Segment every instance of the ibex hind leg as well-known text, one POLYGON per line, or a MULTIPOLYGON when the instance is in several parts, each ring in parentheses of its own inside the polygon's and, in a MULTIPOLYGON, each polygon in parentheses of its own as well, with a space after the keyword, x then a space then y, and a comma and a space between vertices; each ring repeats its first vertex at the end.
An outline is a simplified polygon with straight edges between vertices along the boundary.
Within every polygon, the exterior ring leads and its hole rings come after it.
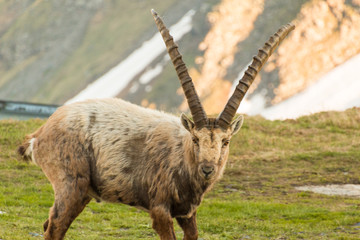
POLYGON ((58 184, 57 183, 53 184, 55 195, 55 200, 53 205, 50 210, 49 217, 43 225, 45 233, 44 234, 44 238, 48 240, 52 239, 53 240, 63 239, 66 232, 74 220, 82 211, 91 199, 87 194, 87 190, 89 185, 89 181, 85 178, 77 177, 76 179, 70 178, 68 177, 69 181, 62 182, 58 184))
POLYGON ((66 164, 62 160, 52 158, 48 161, 39 161, 43 171, 53 186, 55 200, 53 205, 50 210, 49 217, 44 224, 44 238, 47 240, 51 239, 54 240, 63 239, 67 230, 75 218, 81 213, 85 206, 89 203, 91 199, 88 195, 88 191, 90 183, 90 170, 85 157, 80 157, 78 154, 75 161, 75 156, 68 158, 66 164))

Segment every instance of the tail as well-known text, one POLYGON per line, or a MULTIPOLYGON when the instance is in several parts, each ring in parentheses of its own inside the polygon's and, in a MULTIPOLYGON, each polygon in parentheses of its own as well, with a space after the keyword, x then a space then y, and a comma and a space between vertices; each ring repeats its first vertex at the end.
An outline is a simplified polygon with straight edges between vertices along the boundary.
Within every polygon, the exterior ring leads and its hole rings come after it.
POLYGON ((36 138, 32 138, 34 137, 31 135, 27 135, 23 143, 19 146, 17 150, 18 154, 22 157, 23 160, 28 162, 32 161, 32 162, 36 163, 34 158, 33 155, 33 145, 36 138))

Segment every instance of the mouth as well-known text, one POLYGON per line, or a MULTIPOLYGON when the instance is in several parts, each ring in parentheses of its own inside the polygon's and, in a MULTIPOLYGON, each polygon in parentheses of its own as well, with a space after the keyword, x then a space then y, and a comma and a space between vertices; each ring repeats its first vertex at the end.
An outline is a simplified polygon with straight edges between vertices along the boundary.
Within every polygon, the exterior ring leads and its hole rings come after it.
POLYGON ((202 173, 201 172, 202 177, 207 181, 212 180, 215 174, 213 173, 208 174, 202 173))
POLYGON ((209 181, 213 179, 215 175, 216 171, 215 166, 207 163, 208 164, 203 164, 199 166, 198 172, 200 176, 201 176, 207 181, 209 181))

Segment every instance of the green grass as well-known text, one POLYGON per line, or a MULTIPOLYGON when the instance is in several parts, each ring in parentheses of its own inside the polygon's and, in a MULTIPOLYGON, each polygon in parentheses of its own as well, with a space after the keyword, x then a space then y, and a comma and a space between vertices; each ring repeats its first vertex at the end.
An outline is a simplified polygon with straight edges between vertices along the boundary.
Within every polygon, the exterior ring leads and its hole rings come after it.
MULTIPOLYGON (((296 191, 294 187, 310 184, 345 183, 360 183, 360 109, 351 109, 345 112, 320 113, 295 120, 279 121, 269 121, 259 117, 247 117, 242 130, 232 141, 229 162, 223 178, 205 198, 198 211, 198 226, 201 239, 359 239, 360 227, 356 226, 360 221, 360 199, 341 196, 328 196, 307 192, 296 191)), ((42 124, 43 120, 31 120, 27 121, 0 121, 0 210, 6 214, 0 214, 0 239, 41 239, 42 227, 53 201, 53 194, 51 186, 38 167, 18 161, 15 151, 25 135, 33 131, 42 124)), ((151 227, 151 222, 147 213, 125 205, 91 202, 74 222, 67 234, 66 239, 158 239, 151 227)), ((175 226, 177 237, 182 239, 182 233, 179 227, 175 226)))

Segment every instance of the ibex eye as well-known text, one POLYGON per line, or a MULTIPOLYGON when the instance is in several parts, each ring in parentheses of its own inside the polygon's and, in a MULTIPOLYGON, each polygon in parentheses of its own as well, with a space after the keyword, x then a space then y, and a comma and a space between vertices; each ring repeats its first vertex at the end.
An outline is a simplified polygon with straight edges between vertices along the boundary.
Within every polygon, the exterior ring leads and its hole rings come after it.
POLYGON ((228 140, 223 140, 223 147, 224 147, 228 145, 230 141, 228 140))

